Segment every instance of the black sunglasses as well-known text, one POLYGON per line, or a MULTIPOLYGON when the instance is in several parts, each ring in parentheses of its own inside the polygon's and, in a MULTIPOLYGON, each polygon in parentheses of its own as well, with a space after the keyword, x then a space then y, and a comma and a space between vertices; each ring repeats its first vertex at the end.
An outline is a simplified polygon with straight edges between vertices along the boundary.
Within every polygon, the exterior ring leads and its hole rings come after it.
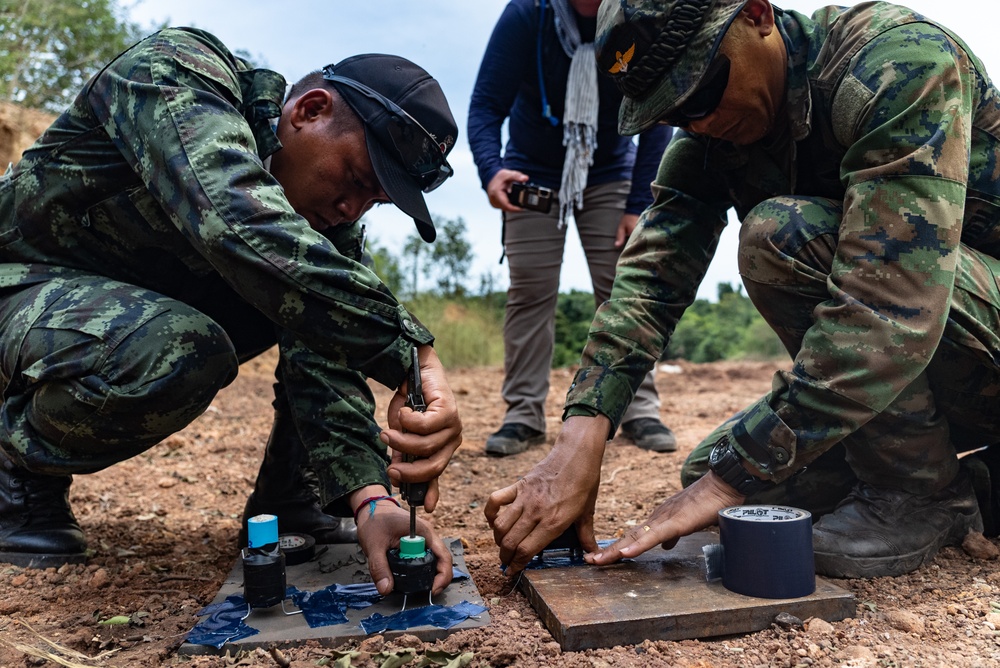
POLYGON ((677 127, 683 127, 691 122, 704 118, 714 112, 720 103, 728 84, 730 71, 730 59, 721 53, 709 67, 696 90, 677 108, 667 115, 666 122, 670 125, 677 127))
POLYGON ((389 113, 388 133, 407 172, 417 180, 422 191, 428 193, 434 190, 453 174, 453 170, 447 162, 441 145, 419 122, 393 101, 369 87, 355 80, 334 74, 325 68, 323 76, 326 80, 342 84, 380 103, 389 113))

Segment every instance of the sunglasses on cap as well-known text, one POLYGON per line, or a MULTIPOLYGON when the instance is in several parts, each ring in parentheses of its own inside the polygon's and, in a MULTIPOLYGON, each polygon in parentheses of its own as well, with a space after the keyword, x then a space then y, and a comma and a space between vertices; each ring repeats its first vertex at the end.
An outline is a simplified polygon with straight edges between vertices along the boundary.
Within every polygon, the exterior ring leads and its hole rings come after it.
POLYGON ((406 171, 417 180, 422 191, 428 193, 436 189, 454 173, 447 161, 440 144, 416 119, 394 102, 371 88, 355 80, 334 74, 328 68, 324 68, 323 76, 326 80, 344 85, 381 104, 389 114, 388 133, 406 171))
POLYGON ((728 84, 730 71, 730 59, 721 53, 710 66, 698 87, 684 102, 665 117, 664 122, 675 127, 683 127, 692 122, 706 117, 715 111, 720 103, 728 84))

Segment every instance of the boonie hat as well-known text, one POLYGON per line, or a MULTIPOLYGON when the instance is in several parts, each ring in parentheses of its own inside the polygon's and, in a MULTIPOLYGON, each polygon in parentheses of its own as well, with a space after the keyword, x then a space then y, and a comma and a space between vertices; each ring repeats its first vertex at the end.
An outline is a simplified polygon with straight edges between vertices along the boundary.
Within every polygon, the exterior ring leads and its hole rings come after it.
POLYGON ((624 96, 619 113, 619 132, 623 135, 634 135, 650 127, 681 104, 695 91, 709 67, 730 24, 747 0, 605 0, 600 6, 595 44, 599 72, 612 76, 624 96))
POLYGON ((369 156, 380 184, 393 204, 413 218, 421 238, 430 243, 436 238, 436 232, 422 193, 432 191, 453 173, 446 159, 456 141, 458 129, 440 84, 423 69, 405 58, 383 54, 361 54, 325 67, 323 73, 363 122, 369 156))

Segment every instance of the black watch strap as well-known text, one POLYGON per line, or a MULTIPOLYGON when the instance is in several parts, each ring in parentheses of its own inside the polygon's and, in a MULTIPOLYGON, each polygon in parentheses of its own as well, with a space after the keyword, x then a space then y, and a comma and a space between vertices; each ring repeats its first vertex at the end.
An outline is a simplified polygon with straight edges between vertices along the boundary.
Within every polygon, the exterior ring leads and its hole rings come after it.
POLYGON ((724 435, 714 446, 709 458, 709 468, 725 482, 746 498, 772 485, 770 481, 758 478, 747 471, 743 465, 743 458, 734 448, 728 437, 724 435))

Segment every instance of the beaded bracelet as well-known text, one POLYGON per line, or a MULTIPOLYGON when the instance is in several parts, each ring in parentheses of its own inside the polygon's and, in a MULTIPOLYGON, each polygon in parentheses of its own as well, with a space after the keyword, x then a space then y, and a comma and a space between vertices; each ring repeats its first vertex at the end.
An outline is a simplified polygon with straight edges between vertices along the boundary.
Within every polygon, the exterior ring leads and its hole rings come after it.
POLYGON ((355 523, 357 523, 361 511, 366 505, 369 506, 369 516, 374 514, 376 504, 378 501, 387 500, 393 502, 397 507, 401 507, 400 502, 393 497, 386 495, 368 497, 359 505, 354 514, 355 523))

